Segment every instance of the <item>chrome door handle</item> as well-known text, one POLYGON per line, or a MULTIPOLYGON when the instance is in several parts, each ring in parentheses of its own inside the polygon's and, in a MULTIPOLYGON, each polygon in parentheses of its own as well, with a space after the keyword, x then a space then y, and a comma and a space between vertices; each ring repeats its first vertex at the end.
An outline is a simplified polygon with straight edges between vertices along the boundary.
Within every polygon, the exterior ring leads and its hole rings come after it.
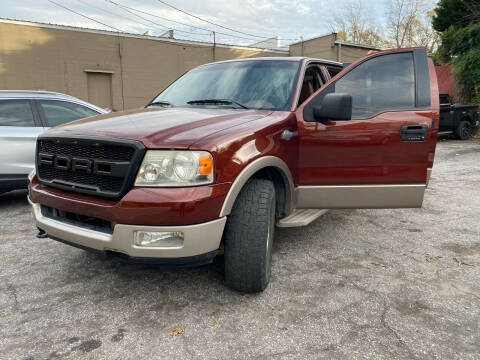
POLYGON ((299 136, 298 135, 298 131, 294 131, 294 132, 288 130, 284 130, 282 133, 281 138, 288 141, 289 140, 293 137, 299 136))

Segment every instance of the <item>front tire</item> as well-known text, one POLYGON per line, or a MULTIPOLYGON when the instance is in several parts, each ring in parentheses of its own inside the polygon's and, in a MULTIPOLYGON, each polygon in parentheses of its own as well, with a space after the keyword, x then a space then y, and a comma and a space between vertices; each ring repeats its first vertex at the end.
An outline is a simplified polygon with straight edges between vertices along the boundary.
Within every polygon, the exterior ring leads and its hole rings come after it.
POLYGON ((472 129, 472 124, 467 120, 462 120, 459 124, 457 128, 454 133, 456 139, 463 140, 468 140, 470 136, 472 129))
POLYGON ((224 240, 225 277, 226 283, 231 288, 244 292, 259 292, 264 290, 270 281, 272 249, 275 225, 275 191, 273 183, 267 180, 259 179, 251 179, 245 185, 239 194, 226 224, 224 240))

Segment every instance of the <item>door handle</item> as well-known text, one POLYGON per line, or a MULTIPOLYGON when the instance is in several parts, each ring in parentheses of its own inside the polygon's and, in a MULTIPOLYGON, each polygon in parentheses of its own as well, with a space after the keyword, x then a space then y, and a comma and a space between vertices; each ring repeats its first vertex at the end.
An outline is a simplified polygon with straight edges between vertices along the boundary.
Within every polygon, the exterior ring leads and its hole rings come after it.
POLYGON ((419 141, 423 141, 427 138, 428 129, 427 125, 426 125, 420 124, 422 125, 406 125, 401 127, 401 140, 404 141, 412 142, 419 141))
POLYGON ((284 140, 289 140, 293 137, 299 136, 298 135, 298 131, 293 131, 293 132, 288 130, 284 130, 282 133, 281 138, 284 140))

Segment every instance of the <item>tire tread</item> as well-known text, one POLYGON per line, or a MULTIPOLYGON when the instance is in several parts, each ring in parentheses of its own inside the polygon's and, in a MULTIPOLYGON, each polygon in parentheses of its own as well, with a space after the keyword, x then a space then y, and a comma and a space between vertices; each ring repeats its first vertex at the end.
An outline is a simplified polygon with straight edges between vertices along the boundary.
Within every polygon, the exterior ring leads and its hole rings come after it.
MULTIPOLYGON (((238 196, 227 221, 225 232, 225 276, 227 285, 235 289, 246 292, 258 292, 264 290, 269 280, 265 267, 266 258, 265 253, 265 242, 271 219, 272 201, 275 202, 275 190, 272 182, 262 179, 251 179, 245 185, 238 196)), ((270 240, 273 241, 273 233, 270 240)))

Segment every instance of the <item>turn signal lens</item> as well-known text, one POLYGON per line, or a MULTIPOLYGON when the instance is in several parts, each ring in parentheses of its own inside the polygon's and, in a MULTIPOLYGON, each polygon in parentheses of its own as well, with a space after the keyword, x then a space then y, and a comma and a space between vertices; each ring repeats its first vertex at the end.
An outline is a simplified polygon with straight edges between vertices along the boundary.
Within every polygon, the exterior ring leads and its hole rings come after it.
POLYGON ((199 158, 199 174, 202 175, 208 175, 212 173, 213 169, 213 158, 211 154, 204 154, 206 155, 201 155, 199 158))

